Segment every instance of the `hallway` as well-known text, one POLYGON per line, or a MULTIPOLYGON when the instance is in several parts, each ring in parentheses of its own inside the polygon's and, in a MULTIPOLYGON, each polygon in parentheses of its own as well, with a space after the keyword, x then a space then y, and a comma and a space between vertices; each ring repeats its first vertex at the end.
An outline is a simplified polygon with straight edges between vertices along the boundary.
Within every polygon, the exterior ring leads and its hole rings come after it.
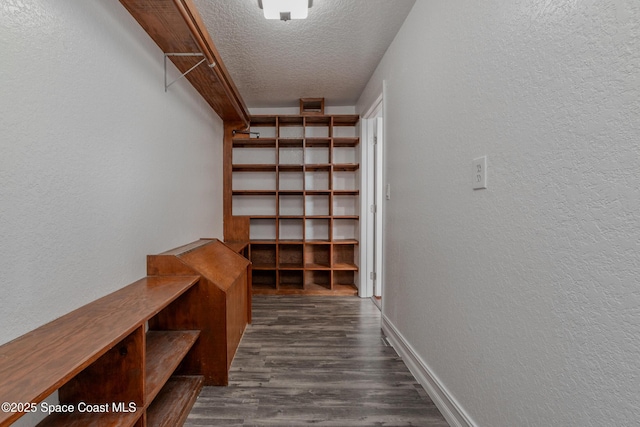
POLYGON ((353 297, 275 296, 253 296, 253 324, 247 328, 231 368, 229 387, 204 387, 184 426, 299 426, 306 425, 329 426, 448 426, 441 414, 392 348, 386 345, 380 329, 380 313, 371 300, 353 297))

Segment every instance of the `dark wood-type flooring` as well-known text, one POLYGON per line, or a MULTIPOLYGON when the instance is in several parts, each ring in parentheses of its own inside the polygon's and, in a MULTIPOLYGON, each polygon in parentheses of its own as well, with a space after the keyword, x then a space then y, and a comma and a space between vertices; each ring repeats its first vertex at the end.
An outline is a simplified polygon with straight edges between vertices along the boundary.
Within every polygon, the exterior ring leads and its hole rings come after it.
POLYGON ((231 368, 229 387, 204 387, 184 426, 378 426, 449 426, 441 414, 392 348, 385 341, 380 328, 380 313, 371 300, 353 297, 303 296, 253 296, 253 324, 247 328, 231 368))

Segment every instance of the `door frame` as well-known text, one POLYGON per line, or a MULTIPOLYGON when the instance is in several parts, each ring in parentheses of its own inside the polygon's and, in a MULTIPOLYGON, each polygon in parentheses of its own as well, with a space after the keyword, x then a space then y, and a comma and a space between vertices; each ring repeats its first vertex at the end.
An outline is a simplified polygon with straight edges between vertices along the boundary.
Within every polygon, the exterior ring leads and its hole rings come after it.
POLYGON ((361 284, 358 296, 365 297, 382 296, 384 288, 384 256, 383 235, 384 213, 383 193, 384 183, 383 162, 384 144, 384 90, 362 116, 361 125, 361 163, 360 186, 361 190, 360 217, 360 266, 361 284), (374 215, 370 208, 376 199, 377 221, 374 220, 374 215), (378 142, 374 145, 373 137, 378 133, 378 142), (376 274, 375 282, 370 275, 374 270, 376 274), (378 249, 374 253, 374 247, 378 249))

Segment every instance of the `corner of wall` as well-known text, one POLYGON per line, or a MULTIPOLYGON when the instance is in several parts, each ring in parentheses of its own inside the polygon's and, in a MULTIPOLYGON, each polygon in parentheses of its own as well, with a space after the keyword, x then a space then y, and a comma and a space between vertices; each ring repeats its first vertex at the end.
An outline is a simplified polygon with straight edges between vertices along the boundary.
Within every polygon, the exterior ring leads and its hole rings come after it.
POLYGON ((382 330, 398 354, 403 360, 412 374, 425 390, 447 421, 453 427, 475 427, 476 425, 458 402, 452 395, 429 367, 387 317, 383 313, 382 318, 382 330))

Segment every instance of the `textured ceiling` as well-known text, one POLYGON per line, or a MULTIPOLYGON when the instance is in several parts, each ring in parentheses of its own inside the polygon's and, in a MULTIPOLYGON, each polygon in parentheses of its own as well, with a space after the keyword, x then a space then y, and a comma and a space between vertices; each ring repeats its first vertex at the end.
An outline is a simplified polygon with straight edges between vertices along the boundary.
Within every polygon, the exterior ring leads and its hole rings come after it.
POLYGON ((194 0, 223 60, 248 107, 274 107, 297 106, 300 97, 324 97, 328 105, 354 105, 380 60, 414 4, 416 0, 314 0, 307 19, 290 21, 266 20, 256 0, 194 0))

